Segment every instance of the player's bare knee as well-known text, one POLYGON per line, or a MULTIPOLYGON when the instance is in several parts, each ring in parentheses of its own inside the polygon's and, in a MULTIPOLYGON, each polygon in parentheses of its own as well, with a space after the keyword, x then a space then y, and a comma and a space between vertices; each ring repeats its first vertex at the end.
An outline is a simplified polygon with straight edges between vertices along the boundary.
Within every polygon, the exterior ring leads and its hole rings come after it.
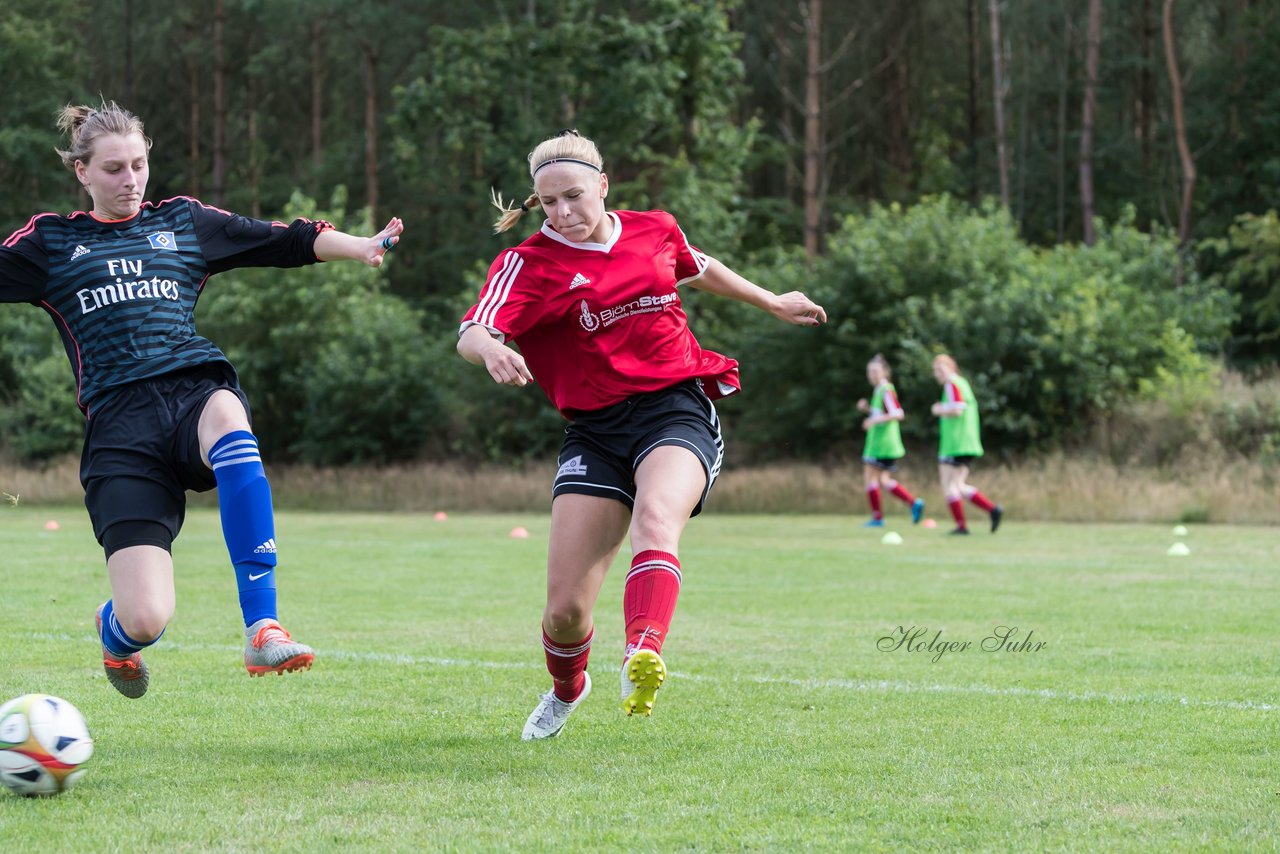
POLYGON ((577 637, 562 638, 561 635, 579 635, 585 632, 590 622, 591 607, 585 603, 575 600, 566 600, 562 601, 549 602, 544 612, 544 627, 555 640, 573 640, 577 637))
POLYGON ((237 395, 225 389, 219 389, 209 396, 200 415, 199 424, 199 433, 202 450, 205 454, 223 436, 234 431, 252 431, 244 405, 237 395))
POLYGON ((151 643, 160 637, 172 616, 173 610, 158 603, 146 603, 123 609, 116 602, 115 611, 116 618, 124 632, 128 637, 141 643, 151 643))
POLYGON ((667 551, 674 551, 683 527, 684 520, 674 518, 672 513, 663 508, 650 504, 638 505, 633 512, 630 528, 630 539, 633 550, 661 549, 667 551))

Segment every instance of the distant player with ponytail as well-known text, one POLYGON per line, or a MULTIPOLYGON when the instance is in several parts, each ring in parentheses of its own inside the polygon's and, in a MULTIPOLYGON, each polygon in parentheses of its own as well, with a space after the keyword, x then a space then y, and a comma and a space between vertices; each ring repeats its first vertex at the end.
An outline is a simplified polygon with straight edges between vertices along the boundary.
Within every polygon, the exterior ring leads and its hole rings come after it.
POLYGON ((940 419, 939 472, 944 496, 956 523, 951 535, 969 535, 964 506, 966 499, 990 515, 990 531, 995 534, 1001 523, 1004 511, 977 488, 967 483, 973 461, 985 454, 980 437, 980 423, 978 403, 970 385, 959 373, 956 361, 949 354, 939 354, 932 362, 933 375, 942 387, 942 399, 932 406, 931 412, 940 419))
POLYGON ((873 388, 873 395, 870 401, 863 399, 858 401, 858 409, 869 414, 861 423, 866 434, 863 453, 864 479, 872 515, 864 527, 884 527, 881 488, 910 507, 912 523, 919 523, 925 504, 924 499, 916 497, 894 477, 905 451, 900 434, 900 424, 904 417, 904 412, 898 400, 895 388, 890 380, 891 370, 884 356, 878 353, 867 364, 867 377, 873 388))

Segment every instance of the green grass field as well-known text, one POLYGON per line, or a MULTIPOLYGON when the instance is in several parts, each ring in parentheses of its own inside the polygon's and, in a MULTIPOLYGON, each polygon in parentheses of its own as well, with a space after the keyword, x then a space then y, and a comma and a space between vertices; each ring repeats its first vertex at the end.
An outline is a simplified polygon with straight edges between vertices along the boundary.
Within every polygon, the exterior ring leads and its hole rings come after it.
POLYGON ((548 683, 538 639, 548 517, 280 514, 282 618, 319 656, 311 672, 251 680, 242 668, 239 611, 215 513, 195 511, 177 544, 178 612, 161 643, 146 654, 153 672, 150 694, 129 702, 106 684, 91 631, 93 609, 108 595, 105 571, 82 509, 0 508, 4 620, 0 627, 0 700, 28 692, 54 693, 76 703, 89 721, 97 747, 80 788, 52 800, 0 797, 0 850, 471 850, 1096 849, 1274 849, 1280 830, 1280 696, 1275 621, 1280 590, 1280 530, 1230 527, 1193 527, 1190 558, 1165 557, 1173 538, 1167 526, 1019 525, 962 540, 895 522, 906 543, 887 547, 858 518, 711 515, 692 521, 681 549, 686 583, 665 655, 672 672, 652 719, 628 719, 618 709, 622 572, 614 570, 597 609, 593 694, 556 740, 522 744, 519 729, 548 683), (898 627, 973 646, 944 653, 893 648, 898 627), (1001 625, 1043 648, 992 652, 979 647, 1001 625), (517 523, 532 532, 526 541, 506 536, 517 523), (42 530, 51 515, 62 530, 42 530))

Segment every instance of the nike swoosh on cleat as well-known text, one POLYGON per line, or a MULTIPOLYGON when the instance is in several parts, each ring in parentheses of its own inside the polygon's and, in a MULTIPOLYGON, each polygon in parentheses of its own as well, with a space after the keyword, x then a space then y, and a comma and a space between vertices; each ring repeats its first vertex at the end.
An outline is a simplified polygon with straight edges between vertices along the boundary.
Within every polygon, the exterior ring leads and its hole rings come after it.
POLYGON ((272 571, 268 570, 269 571, 258 574, 248 574, 248 581, 255 581, 268 575, 272 571))

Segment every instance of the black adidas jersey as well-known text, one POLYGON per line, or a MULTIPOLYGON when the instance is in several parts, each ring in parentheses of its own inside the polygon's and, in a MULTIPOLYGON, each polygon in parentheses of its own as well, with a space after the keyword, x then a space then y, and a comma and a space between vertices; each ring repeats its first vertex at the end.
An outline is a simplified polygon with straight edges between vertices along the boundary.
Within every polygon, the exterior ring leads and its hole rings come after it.
POLYGON ((177 197, 154 204, 144 203, 139 213, 123 221, 102 221, 85 212, 37 215, 5 241, 0 250, 0 302, 28 302, 46 310, 56 323, 77 379, 79 405, 86 415, 116 388, 127 383, 226 358, 214 344, 196 334, 193 311, 204 284, 212 274, 239 267, 295 267, 317 262, 313 246, 317 235, 332 225, 300 219, 288 225, 251 219, 208 206, 193 198, 177 197))

